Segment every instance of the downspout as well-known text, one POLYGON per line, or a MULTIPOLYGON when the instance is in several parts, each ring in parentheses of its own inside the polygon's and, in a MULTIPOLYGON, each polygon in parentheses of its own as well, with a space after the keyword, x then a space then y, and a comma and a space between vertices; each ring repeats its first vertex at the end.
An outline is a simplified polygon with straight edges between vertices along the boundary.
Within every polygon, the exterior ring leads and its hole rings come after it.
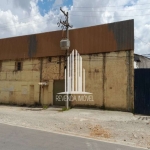
MULTIPOLYGON (((41 58, 40 61, 40 82, 42 82, 42 77, 43 63, 43 58, 41 58)), ((39 91, 39 103, 41 106, 41 99, 42 93, 41 95, 42 90, 42 86, 40 84, 39 91)))

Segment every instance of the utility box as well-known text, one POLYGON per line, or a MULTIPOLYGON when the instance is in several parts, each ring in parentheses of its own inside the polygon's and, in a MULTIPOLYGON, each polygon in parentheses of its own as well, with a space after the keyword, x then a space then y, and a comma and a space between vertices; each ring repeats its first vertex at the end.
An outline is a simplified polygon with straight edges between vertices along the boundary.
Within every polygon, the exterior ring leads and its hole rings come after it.
POLYGON ((70 46, 70 40, 68 39, 62 39, 60 42, 60 46, 62 50, 68 50, 70 46))

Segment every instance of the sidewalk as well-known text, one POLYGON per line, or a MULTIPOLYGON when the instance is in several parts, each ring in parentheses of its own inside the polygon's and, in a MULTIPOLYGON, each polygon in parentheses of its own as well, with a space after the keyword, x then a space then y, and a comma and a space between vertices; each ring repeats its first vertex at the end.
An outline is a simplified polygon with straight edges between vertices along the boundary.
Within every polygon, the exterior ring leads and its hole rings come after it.
POLYGON ((88 109, 72 109, 68 111, 61 111, 61 108, 49 108, 45 110, 38 108, 16 107, 4 106, 0 106, 0 123, 4 123, 19 126, 25 127, 42 130, 50 132, 58 132, 70 134, 83 136, 93 138, 110 141, 114 142, 125 143, 128 145, 133 145, 145 147, 150 147, 150 116, 145 116, 133 115, 132 113, 113 111, 107 111, 88 109))

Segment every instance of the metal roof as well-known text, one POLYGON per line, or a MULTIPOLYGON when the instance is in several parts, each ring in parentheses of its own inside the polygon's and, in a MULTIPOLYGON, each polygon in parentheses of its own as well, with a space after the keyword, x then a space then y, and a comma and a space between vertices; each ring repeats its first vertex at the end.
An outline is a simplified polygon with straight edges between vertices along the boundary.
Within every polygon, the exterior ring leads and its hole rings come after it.
MULTIPOLYGON (((134 20, 126 20, 128 21, 124 21, 107 24, 88 27, 70 30, 70 37, 71 45, 70 50, 76 49, 78 50, 80 54, 88 54, 97 53, 110 52, 126 50, 134 50, 134 20)), ((28 58, 35 57, 33 58, 52 56, 58 56, 65 55, 65 52, 60 49, 60 41, 62 38, 62 31, 52 31, 54 32, 49 32, 37 34, 21 36, 17 37, 8 38, 4 39, 0 39, 0 60, 2 60, 28 58)))

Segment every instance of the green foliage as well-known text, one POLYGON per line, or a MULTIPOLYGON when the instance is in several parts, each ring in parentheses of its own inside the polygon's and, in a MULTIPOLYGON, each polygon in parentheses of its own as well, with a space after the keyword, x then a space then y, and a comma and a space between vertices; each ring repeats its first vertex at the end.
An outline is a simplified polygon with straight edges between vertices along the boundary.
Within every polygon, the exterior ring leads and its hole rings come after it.
POLYGON ((48 109, 48 107, 50 106, 46 105, 41 106, 44 108, 42 109, 48 109))
POLYGON ((68 109, 65 107, 64 108, 63 106, 62 111, 66 111, 70 110, 70 106, 68 109))

